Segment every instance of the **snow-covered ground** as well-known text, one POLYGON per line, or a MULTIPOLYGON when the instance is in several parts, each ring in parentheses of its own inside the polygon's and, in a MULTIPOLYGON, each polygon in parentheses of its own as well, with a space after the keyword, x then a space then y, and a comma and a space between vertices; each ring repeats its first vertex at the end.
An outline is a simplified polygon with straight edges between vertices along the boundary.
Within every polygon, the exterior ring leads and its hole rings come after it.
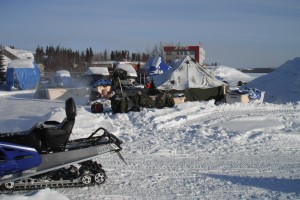
MULTIPOLYGON (((217 106, 211 101, 209 102, 190 102, 177 105, 173 108, 157 109, 145 109, 140 112, 133 112, 125 114, 91 114, 86 107, 78 107, 78 115, 72 137, 77 138, 83 137, 90 133, 99 126, 104 126, 120 137, 124 141, 122 153, 129 165, 125 165, 115 154, 103 155, 98 159, 102 164, 109 177, 105 184, 88 188, 48 189, 32 192, 21 192, 0 195, 0 199, 51 199, 60 199, 64 196, 69 199, 193 199, 295 199, 300 198, 300 150, 299 146, 300 138, 300 104, 294 104, 278 105, 274 104, 250 105, 236 104, 230 105, 226 104, 217 106)), ((63 102, 56 102, 36 100, 29 98, 23 98, 21 93, 15 96, 1 96, 1 126, 3 131, 8 131, 28 128, 38 121, 42 121, 50 118, 59 120, 64 117, 63 102)), ((31 97, 27 93, 23 97, 31 97)))
MULTIPOLYGON (((140 112, 132 112, 124 114, 91 114, 89 107, 78 105, 78 114, 74 128, 72 138, 79 138, 84 137, 100 126, 104 126, 124 141, 122 154, 128 164, 126 165, 114 154, 101 155, 97 160, 102 164, 107 173, 108 179, 103 185, 83 188, 47 189, 33 191, 16 192, 11 194, 0 194, 0 199, 16 200, 75 199, 81 200, 106 199, 300 199, 300 97, 298 101, 282 104, 267 103, 259 104, 227 104, 215 105, 213 101, 205 102, 187 102, 179 104, 172 108, 156 109, 144 109, 140 112)), ((27 129, 37 122, 52 119, 61 120, 64 116, 64 102, 33 99, 33 92, 6 92, 0 91, 0 105, 1 109, 0 122, 1 132, 15 131, 27 129)))

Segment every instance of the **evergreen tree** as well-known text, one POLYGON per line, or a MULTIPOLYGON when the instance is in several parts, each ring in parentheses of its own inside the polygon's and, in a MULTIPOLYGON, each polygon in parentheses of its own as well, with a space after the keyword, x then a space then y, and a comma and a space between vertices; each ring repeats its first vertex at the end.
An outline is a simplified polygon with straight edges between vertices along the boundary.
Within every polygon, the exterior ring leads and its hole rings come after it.
POLYGON ((139 52, 136 56, 136 61, 141 61, 141 54, 139 52))
POLYGON ((3 55, 2 46, 0 46, 0 84, 3 84, 6 80, 6 75, 4 63, 4 59, 3 55))
POLYGON ((114 51, 111 51, 110 60, 114 61, 115 59, 115 55, 114 51))
POLYGON ((90 46, 89 53, 90 54, 89 57, 90 62, 92 62, 94 54, 92 48, 90 46))
POLYGON ((105 50, 104 53, 104 59, 102 60, 107 61, 107 50, 105 50))
POLYGON ((87 47, 86 52, 85 59, 86 63, 89 63, 90 61, 90 52, 88 48, 87 47))
POLYGON ((137 61, 136 58, 136 53, 132 53, 131 57, 132 61, 137 61))
POLYGON ((36 49, 35 56, 35 61, 38 63, 42 63, 43 61, 44 56, 45 54, 43 48, 44 47, 39 47, 39 45, 36 49))
POLYGON ((149 55, 148 55, 144 53, 142 55, 142 61, 145 62, 149 59, 149 55))

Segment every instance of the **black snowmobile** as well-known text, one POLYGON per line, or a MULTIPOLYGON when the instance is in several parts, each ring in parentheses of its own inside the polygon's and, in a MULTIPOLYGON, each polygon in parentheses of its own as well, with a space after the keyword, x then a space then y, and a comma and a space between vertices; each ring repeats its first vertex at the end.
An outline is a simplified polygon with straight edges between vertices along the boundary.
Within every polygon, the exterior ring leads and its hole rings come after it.
POLYGON ((39 123, 27 131, 12 133, 6 133, 0 134, 0 185, 1 190, 15 190, 32 189, 48 187, 54 188, 57 187, 74 187, 91 185, 96 184, 102 184, 107 178, 105 172, 102 168, 101 164, 91 160, 91 159, 108 152, 116 152, 121 159, 125 162, 120 153, 122 141, 112 134, 103 128, 99 128, 92 133, 89 137, 73 140, 69 140, 75 122, 75 118, 77 114, 76 110, 76 106, 72 97, 65 101, 66 118, 61 122, 51 121, 47 121, 43 123, 39 123))

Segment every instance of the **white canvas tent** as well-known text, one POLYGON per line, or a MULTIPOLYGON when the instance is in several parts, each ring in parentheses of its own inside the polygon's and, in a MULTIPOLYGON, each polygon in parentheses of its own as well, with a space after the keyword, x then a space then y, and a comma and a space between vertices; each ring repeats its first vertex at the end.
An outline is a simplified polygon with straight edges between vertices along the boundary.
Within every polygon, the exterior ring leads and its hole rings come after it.
POLYGON ((154 76, 150 78, 153 82, 156 87, 161 90, 173 92, 180 92, 184 93, 188 101, 205 100, 220 98, 224 95, 224 88, 225 83, 216 79, 210 72, 201 66, 193 60, 190 56, 187 56, 178 62, 169 70, 162 74, 154 76))

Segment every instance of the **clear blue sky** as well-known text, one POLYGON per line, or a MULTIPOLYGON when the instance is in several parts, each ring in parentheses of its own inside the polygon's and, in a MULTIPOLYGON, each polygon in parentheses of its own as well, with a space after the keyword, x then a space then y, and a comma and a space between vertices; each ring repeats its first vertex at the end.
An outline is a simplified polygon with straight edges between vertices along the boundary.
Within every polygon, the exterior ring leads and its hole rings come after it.
POLYGON ((0 20, 0 45, 12 45, 16 48, 34 51, 37 46, 57 45, 82 51, 91 46, 95 52, 127 49, 131 52, 147 51, 160 42, 187 45, 196 45, 201 42, 206 52, 206 62, 217 62, 230 67, 277 67, 290 59, 300 56, 300 0, 150 0, 35 0, 0 0, 1 15, 0 20))

